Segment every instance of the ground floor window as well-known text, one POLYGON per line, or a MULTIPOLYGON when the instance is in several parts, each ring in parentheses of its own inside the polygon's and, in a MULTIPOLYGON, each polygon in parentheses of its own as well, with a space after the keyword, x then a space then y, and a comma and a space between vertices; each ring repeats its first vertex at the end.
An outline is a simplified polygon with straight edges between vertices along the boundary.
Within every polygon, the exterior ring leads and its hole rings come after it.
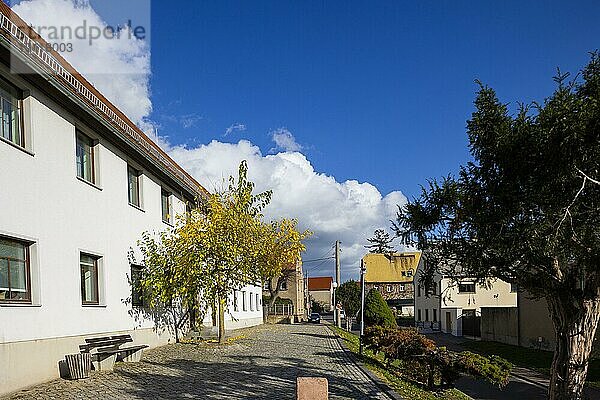
POLYGON ((99 305, 98 277, 98 262, 99 258, 91 255, 81 253, 80 258, 81 290, 82 300, 82 304, 87 305, 99 305))
POLYGON ((131 264, 131 274, 132 296, 132 306, 137 307, 143 307, 146 305, 144 299, 143 290, 141 284, 142 283, 143 267, 139 265, 131 264))
POLYGON ((246 296, 246 292, 244 291, 242 291, 242 309, 243 311, 247 311, 246 296))
POLYGON ((437 309, 434 309, 432 310, 433 314, 433 322, 437 322, 437 309))
POLYGON ((418 319, 417 317, 418 321, 422 321, 422 314, 421 309, 418 309, 417 311, 418 319))
POLYGON ((29 244, 21 241, 5 238, 0 238, 0 302, 31 302, 31 296, 30 273, 29 250, 29 244))

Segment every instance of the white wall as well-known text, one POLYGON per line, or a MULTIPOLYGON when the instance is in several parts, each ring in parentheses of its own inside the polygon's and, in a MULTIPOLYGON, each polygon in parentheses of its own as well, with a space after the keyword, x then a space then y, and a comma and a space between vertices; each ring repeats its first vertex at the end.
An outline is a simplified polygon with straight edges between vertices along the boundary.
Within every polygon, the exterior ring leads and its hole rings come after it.
MULTIPOLYGON (((34 241, 31 250, 31 273, 33 305, 0 304, 0 360, 4 360, 0 369, 0 394, 23 387, 23 381, 18 377, 29 373, 28 385, 57 376, 56 362, 65 356, 65 342, 75 353, 79 350, 73 343, 72 337, 138 330, 146 332, 140 338, 153 345, 164 343, 168 336, 159 337, 158 332, 152 333, 153 321, 131 316, 132 306, 126 301, 132 296, 129 282, 130 266, 127 256, 129 248, 135 246, 143 231, 158 231, 169 227, 162 221, 161 202, 161 186, 173 193, 173 214, 185 212, 185 204, 174 188, 162 185, 159 180, 103 138, 97 136, 34 88, 30 88, 31 96, 24 101, 27 136, 31 139, 28 151, 24 151, 0 140, 0 235, 34 241), (102 256, 99 284, 100 306, 82 306, 79 258, 81 251, 102 256), (75 153, 76 127, 100 143, 95 148, 97 159, 97 185, 93 186, 77 178, 75 153), (26 344, 59 338, 65 339, 43 348, 61 349, 54 353, 50 350, 27 371, 21 371, 17 360, 28 352, 26 344), (127 168, 128 162, 145 173, 142 178, 142 211, 128 204, 127 168)), ((237 325, 262 323, 262 310, 236 313, 237 325)), ((250 290, 262 297, 259 286, 250 290)))
MULTIPOLYGON (((161 187, 157 180, 146 173, 143 177, 143 211, 128 205, 127 176, 127 157, 117 151, 102 138, 95 148, 98 162, 98 188, 76 178, 75 159, 75 121, 66 119, 34 98, 28 100, 32 117, 31 135, 34 139, 33 156, 0 141, 0 188, 0 203, 5 212, 0 213, 0 233, 7 236, 29 239, 35 242, 36 257, 32 261, 32 279, 35 304, 31 306, 0 305, 0 342, 18 341, 130 329, 137 326, 151 327, 150 321, 141 321, 137 325, 129 316, 130 306, 124 303, 131 293, 128 277, 130 270, 127 252, 145 230, 159 230, 169 227, 162 222, 161 205, 161 187), (100 284, 101 306, 81 306, 79 259, 80 251, 102 256, 100 284)), ((185 212, 185 203, 174 197, 174 212, 185 212)), ((95 134, 84 129, 91 138, 95 134)))

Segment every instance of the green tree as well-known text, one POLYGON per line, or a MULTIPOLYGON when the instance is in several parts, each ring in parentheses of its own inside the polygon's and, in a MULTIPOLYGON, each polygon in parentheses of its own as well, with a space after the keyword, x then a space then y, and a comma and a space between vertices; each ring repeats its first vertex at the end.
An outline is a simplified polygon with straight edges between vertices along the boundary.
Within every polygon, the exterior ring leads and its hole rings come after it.
POLYGON ((393 251, 393 247, 389 245, 394 239, 390 237, 390 234, 382 229, 378 229, 374 231, 374 236, 366 240, 371 244, 364 247, 372 253, 388 253, 393 251))
POLYGON ((395 318, 392 311, 387 304, 377 289, 371 289, 367 294, 365 298, 365 313, 364 311, 365 323, 368 326, 379 326, 387 328, 392 327, 396 327, 397 325, 395 318))
POLYGON ((253 194, 254 184, 247 179, 247 162, 241 162, 237 179, 230 177, 227 189, 210 195, 200 200, 198 207, 185 216, 179 216, 174 230, 158 234, 158 239, 146 233, 139 242, 145 268, 141 284, 145 293, 150 293, 150 307, 159 308, 167 304, 182 307, 189 311, 213 309, 218 311, 219 339, 222 343, 225 338, 225 314, 228 309, 228 295, 248 284, 261 284, 263 277, 280 275, 282 266, 290 262, 297 262, 304 247, 301 241, 308 233, 299 233, 296 229, 296 221, 285 219, 268 223, 262 221, 262 209, 270 202, 271 192, 253 194))
POLYGON ((336 300, 343 305, 342 306, 346 313, 346 317, 353 317, 357 314, 360 309, 361 305, 361 291, 360 286, 358 282, 353 280, 349 281, 345 282, 336 288, 336 300))
POLYGON ((427 255, 427 275, 441 269, 444 274, 467 274, 483 282, 492 277, 515 283, 530 293, 547 301, 555 329, 557 344, 552 365, 549 395, 551 399, 581 399, 591 349, 600 316, 600 61, 598 53, 593 53, 590 62, 576 79, 569 82, 566 74, 559 74, 555 79, 557 86, 553 94, 541 104, 521 106, 514 116, 510 114, 506 105, 500 102, 492 89, 481 84, 475 102, 475 110, 467 125, 467 129, 473 161, 462 167, 458 176, 431 181, 420 197, 410 202, 400 210, 395 228, 405 243, 417 245, 427 255))

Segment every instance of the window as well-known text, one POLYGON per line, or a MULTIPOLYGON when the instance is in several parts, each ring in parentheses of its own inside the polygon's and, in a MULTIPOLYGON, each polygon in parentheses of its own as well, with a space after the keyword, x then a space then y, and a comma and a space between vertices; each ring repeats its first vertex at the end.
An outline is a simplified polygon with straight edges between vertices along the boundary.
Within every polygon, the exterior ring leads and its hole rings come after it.
POLYGON ((405 284, 400 284, 399 286, 399 290, 403 292, 404 290, 405 292, 406 288, 405 284))
POLYGON ((421 309, 418 309, 417 312, 418 316, 418 320, 421 321, 422 319, 422 314, 421 309))
POLYGON ((256 307, 257 311, 260 309, 261 301, 259 294, 256 294, 256 307))
POLYGON ((243 311, 247 311, 246 296, 246 292, 244 291, 242 291, 242 309, 243 311))
POLYGON ((237 298, 237 292, 235 289, 233 292, 233 307, 235 312, 239 311, 238 303, 237 298))
POLYGON ((93 140, 79 132, 77 132, 76 141, 76 154, 77 172, 77 176, 82 179, 91 183, 95 183, 94 174, 95 174, 94 167, 94 147, 93 140))
POLYGON ((171 223, 172 221, 171 210, 171 193, 168 192, 162 189, 161 194, 162 214, 162 218, 163 222, 167 223, 171 223))
POLYGON ((429 309, 425 309, 425 321, 429 321, 429 309))
POLYGON ((252 293, 249 293, 249 299, 250 307, 250 311, 254 311, 254 298, 252 293))
POLYGON ((0 238, 0 302, 31 302, 30 270, 29 255, 29 245, 23 242, 6 238, 0 238))
POLYGON ((387 285, 386 288, 387 293, 391 293, 393 290, 393 286, 391 285, 387 285))
POLYGON ((269 281, 265 281, 263 284, 263 290, 270 290, 271 286, 271 282, 269 281))
POLYGON ((433 314, 433 322, 437 322, 437 309, 434 309, 432 310, 433 314))
POLYGON ((475 283, 473 282, 468 282, 464 283, 459 283, 459 293, 475 293, 475 283))
POLYGON ((132 296, 132 306, 137 307, 143 307, 146 305, 144 299, 143 290, 141 286, 142 277, 143 271, 143 267, 139 265, 131 264, 131 274, 132 296))
POLYGON ((81 253, 80 258, 81 288, 82 300, 82 304, 87 305, 99 305, 98 280, 98 258, 93 256, 81 253))
POLYGON ((128 173, 128 195, 129 203, 137 207, 141 207, 141 192, 140 187, 141 171, 139 171, 130 166, 127 167, 128 173))
POLYGON ((22 97, 19 90, 8 84, 0 81, 0 107, 1 113, 0 136, 10 142, 20 147, 25 148, 25 141, 22 127, 21 110, 22 103, 20 99, 22 97))
POLYGON ((417 297, 421 297, 421 285, 419 285, 421 284, 417 285, 417 297))
POLYGON ((284 291, 288 289, 287 281, 285 280, 281 282, 280 286, 280 290, 284 291))

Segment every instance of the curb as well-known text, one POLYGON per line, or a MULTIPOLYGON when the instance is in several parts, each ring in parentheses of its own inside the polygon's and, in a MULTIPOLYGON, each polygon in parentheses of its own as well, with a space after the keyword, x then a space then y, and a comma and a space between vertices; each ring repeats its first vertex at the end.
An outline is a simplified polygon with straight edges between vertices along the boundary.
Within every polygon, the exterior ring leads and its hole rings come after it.
POLYGON ((370 370, 360 361, 357 359, 356 355, 347 348, 341 337, 336 334, 331 328, 330 330, 336 339, 340 346, 346 354, 359 369, 364 373, 389 397, 395 400, 407 400, 394 391, 391 387, 384 382, 370 370))

